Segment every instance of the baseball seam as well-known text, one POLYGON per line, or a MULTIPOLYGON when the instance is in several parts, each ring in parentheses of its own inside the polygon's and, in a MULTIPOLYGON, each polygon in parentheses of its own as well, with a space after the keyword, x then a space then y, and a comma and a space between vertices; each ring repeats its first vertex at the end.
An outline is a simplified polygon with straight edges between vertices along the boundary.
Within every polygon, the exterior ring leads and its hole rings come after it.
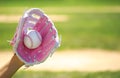
POLYGON ((41 44, 42 41, 42 36, 38 33, 36 32, 38 31, 35 32, 37 36, 40 41, 41 44), (40 37, 41 37, 41 38, 40 39, 40 37))
POLYGON ((29 37, 31 36, 26 35, 30 40, 31 41, 31 45, 30 48, 34 47, 33 46, 33 42, 31 38, 29 37))

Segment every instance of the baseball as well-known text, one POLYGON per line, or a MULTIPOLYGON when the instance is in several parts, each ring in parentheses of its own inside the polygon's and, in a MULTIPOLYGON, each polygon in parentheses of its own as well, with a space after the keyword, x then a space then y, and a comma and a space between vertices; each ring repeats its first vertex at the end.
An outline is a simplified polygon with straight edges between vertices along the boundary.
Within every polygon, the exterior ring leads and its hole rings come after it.
POLYGON ((24 43, 26 47, 30 49, 34 49, 38 47, 38 45, 39 47, 42 41, 42 37, 41 36, 37 31, 33 30, 28 30, 27 34, 24 36, 24 43))

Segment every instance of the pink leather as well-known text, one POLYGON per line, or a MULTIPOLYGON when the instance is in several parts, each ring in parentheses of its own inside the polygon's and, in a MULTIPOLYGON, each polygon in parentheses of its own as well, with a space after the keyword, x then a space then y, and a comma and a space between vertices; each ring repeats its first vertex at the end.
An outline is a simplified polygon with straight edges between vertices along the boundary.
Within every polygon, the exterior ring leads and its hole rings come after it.
POLYGON ((59 47, 60 43, 59 44, 59 39, 57 30, 54 25, 50 18, 43 12, 39 9, 37 8, 34 8, 30 9, 26 11, 25 12, 19 23, 17 30, 13 39, 12 40, 11 44, 12 44, 15 51, 15 52, 21 61, 22 60, 26 65, 30 66, 31 65, 38 64, 44 61, 55 49, 59 47), (42 38, 42 42, 40 46, 34 49, 30 49, 28 48, 24 45, 24 41, 23 41, 28 29, 36 30, 37 31, 41 34, 42 38))

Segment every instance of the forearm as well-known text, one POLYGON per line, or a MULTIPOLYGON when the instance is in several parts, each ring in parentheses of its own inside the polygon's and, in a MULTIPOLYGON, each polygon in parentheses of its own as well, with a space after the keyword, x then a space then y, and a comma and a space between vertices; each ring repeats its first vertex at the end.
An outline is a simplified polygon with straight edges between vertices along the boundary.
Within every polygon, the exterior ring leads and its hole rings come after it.
POLYGON ((14 55, 10 61, 10 62, 5 65, 0 71, 0 78, 11 78, 18 69, 23 65, 25 64, 19 60, 15 54, 14 55))

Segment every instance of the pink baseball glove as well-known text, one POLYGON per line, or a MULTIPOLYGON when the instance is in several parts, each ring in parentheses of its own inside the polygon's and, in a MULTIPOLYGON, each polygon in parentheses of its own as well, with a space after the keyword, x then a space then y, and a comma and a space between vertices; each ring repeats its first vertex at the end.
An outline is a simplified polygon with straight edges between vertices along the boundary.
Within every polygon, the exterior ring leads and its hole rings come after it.
POLYGON ((41 63, 46 60, 46 59, 49 55, 53 53, 54 50, 60 46, 60 41, 59 39, 57 30, 54 25, 52 21, 44 12, 37 8, 33 8, 28 10, 27 10, 21 18, 17 28, 17 30, 11 42, 11 46, 12 45, 15 52, 18 57, 21 61, 25 63, 26 66, 30 66, 32 65, 41 63), (41 43, 37 48, 31 49, 25 46, 24 39, 25 35, 27 34, 28 30, 33 30, 40 34, 42 38, 42 42, 41 43))

